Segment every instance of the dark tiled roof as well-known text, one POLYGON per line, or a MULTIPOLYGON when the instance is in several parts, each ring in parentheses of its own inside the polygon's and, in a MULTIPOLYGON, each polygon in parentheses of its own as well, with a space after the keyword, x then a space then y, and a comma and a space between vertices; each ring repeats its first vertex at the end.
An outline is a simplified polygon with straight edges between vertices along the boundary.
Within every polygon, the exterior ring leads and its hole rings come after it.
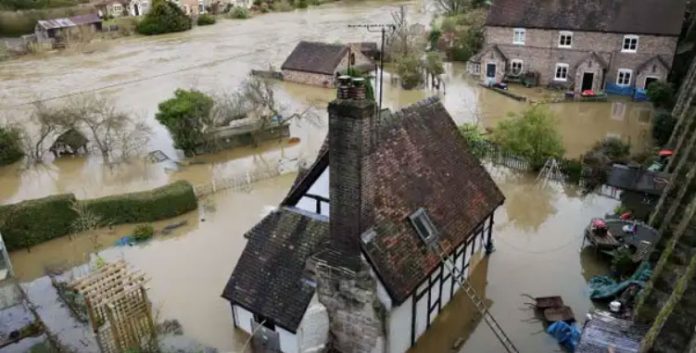
POLYGON ((615 163, 612 168, 607 179, 607 184, 620 189, 645 193, 655 195, 660 195, 667 184, 669 180, 669 174, 660 172, 654 172, 638 167, 632 167, 615 163))
POLYGON ((340 44, 333 44, 314 42, 301 41, 288 57, 281 67, 282 70, 290 70, 307 72, 333 75, 339 63, 349 50, 348 46, 340 44))
POLYGON ((677 36, 680 32, 685 10, 685 0, 494 0, 489 12, 486 24, 495 26, 576 30, 610 32, 630 34, 649 34, 677 36))
POLYGON ((221 296, 254 313, 273 319, 275 323, 290 331, 295 332, 314 293, 315 287, 310 277, 305 271, 305 262, 312 254, 325 247, 329 236, 329 226, 327 217, 307 213, 298 209, 283 207, 267 216, 246 234, 248 242, 221 296))
POLYGON ((486 55, 489 51, 493 51, 500 57, 505 61, 507 61, 507 58, 497 45, 493 44, 495 45, 490 45, 485 48, 477 54, 471 57, 469 61, 472 62, 480 62, 481 58, 486 55))
POLYGON ((377 234, 372 241, 363 245, 363 249, 395 301, 399 303, 406 299, 441 261, 435 253, 428 251, 408 220, 408 216, 421 207, 425 209, 440 233, 439 238, 440 244, 449 252, 466 240, 478 224, 483 221, 504 201, 504 197, 478 159, 471 154, 451 117, 439 100, 431 98, 394 114, 391 119, 383 119, 379 137, 380 144, 371 156, 371 164, 375 166, 369 192, 374 193, 374 230, 377 234))

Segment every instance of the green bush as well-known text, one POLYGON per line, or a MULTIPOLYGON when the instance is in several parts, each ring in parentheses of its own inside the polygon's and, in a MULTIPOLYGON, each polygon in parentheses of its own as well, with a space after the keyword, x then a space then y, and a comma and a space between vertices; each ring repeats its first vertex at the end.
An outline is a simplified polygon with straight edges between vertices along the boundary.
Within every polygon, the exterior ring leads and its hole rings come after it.
POLYGON ((51 8, 59 8, 75 6, 80 4, 90 2, 87 0, 2 0, 0 3, 0 10, 9 10, 13 11, 20 10, 38 9, 51 8))
POLYGON ((73 208, 75 197, 71 194, 62 194, 33 200, 29 200, 10 205, 0 206, 0 230, 9 250, 24 248, 28 247, 59 237, 70 234, 72 225, 78 215, 73 208))
POLYGON ((138 225, 135 229, 133 233, 133 238, 136 242, 140 242, 148 240, 153 237, 154 233, 154 227, 148 224, 144 224, 146 225, 138 225))
POLYGON ((411 55, 396 59, 396 63, 397 67, 396 70, 401 80, 401 87, 407 90, 413 89, 423 83, 423 76, 422 72, 423 68, 422 64, 417 57, 411 55))
POLYGON ((178 5, 166 0, 154 0, 151 9, 137 27, 138 32, 145 35, 154 35, 168 33, 185 31, 191 29, 192 25, 191 20, 178 5))
MULTIPOLYGON (((32 10, 12 11, 0 11, 0 36, 19 36, 25 34, 29 34, 34 32, 34 28, 38 20, 73 16, 78 15, 96 12, 95 7, 83 5, 78 7, 56 8, 36 9, 32 10)), ((4 1, 0 0, 0 4, 4 1)))
POLYGON ((478 158, 484 158, 488 142, 485 136, 481 132, 479 128, 476 124, 470 123, 466 123, 459 126, 459 130, 462 135, 466 141, 470 151, 478 158))
MULTIPOLYGON (((233 10, 229 13, 229 17, 235 19, 246 19, 250 17, 249 15, 249 11, 245 8, 240 7, 236 7, 232 9, 233 10)), ((266 9, 268 8, 266 4, 266 9)))
POLYGON ((547 108, 539 105, 529 108, 523 112, 499 123, 494 130, 492 137, 493 141, 497 143, 506 151, 515 155, 526 158, 530 163, 533 169, 537 170, 541 168, 548 158, 553 158, 560 159, 565 153, 560 134, 557 129, 557 125, 555 118, 547 108))
POLYGON ((182 149, 187 155, 191 155, 195 153, 195 148, 204 142, 204 129, 214 103, 213 99, 209 96, 197 90, 183 90, 179 89, 175 91, 175 97, 165 101, 159 104, 159 110, 156 114, 155 118, 168 129, 171 134, 174 141, 175 147, 182 149))
POLYGON ((667 111, 662 110, 658 111, 653 120, 652 125, 652 136, 657 146, 664 146, 668 142, 670 138, 676 123, 676 119, 667 111))
POLYGON ((149 191, 110 196, 89 200, 82 201, 86 209, 101 217, 106 224, 117 224, 147 222, 155 221, 173 217, 196 209, 197 201, 192 187, 188 182, 180 181, 149 191))
POLYGON ((51 196, 40 199, 24 201, 16 204, 0 206, 0 229, 9 250, 31 247, 40 243, 72 233, 74 223, 78 218, 78 214, 74 207, 76 203, 100 218, 104 223, 112 225, 128 223, 151 222, 177 216, 196 209, 197 201, 192 187, 187 181, 179 181, 150 191, 111 196, 92 200, 76 201, 73 194, 51 196))
POLYGON ((581 161, 574 159, 563 159, 560 164, 560 168, 562 172, 567 178, 569 182, 577 183, 581 180, 582 176, 583 166, 581 161))
POLYGON ((673 88, 671 84, 667 82, 659 81, 655 81, 650 84, 647 88, 647 94, 651 102, 658 108, 671 109, 675 102, 675 93, 673 88))
POLYGON ((10 164, 19 161, 24 155, 21 144, 21 134, 19 130, 11 128, 4 128, 0 127, 0 166, 10 164))
POLYGON ((309 5, 307 0, 297 0, 294 2, 295 6, 295 7, 303 9, 308 7, 309 5))
POLYGON ((211 25, 216 23, 216 19, 215 16, 207 14, 203 14, 198 17, 197 21, 197 25, 200 26, 211 25))

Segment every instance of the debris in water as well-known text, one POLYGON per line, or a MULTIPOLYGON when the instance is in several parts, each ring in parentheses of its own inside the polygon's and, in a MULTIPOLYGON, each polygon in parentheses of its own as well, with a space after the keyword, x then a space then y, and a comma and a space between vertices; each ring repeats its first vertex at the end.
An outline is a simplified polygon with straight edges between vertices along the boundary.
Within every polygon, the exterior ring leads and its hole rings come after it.
POLYGON ((158 335, 172 334, 175 335, 183 335, 183 329, 180 323, 175 319, 171 320, 167 320, 157 325, 157 331, 158 335))
POLYGON ((161 233, 165 235, 169 235, 171 233, 176 229, 186 225, 188 222, 187 220, 183 220, 183 221, 165 226, 162 230, 161 233))

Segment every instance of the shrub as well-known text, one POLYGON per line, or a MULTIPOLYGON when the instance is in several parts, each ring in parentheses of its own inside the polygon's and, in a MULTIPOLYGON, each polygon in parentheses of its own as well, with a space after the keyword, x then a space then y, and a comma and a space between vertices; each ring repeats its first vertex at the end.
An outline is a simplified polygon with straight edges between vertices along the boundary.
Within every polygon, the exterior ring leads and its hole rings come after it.
POLYGON ((72 206, 75 201, 74 194, 63 194, 32 200, 24 201, 13 205, 0 206, 0 232, 3 236, 9 250, 29 247, 70 233, 72 225, 78 215, 72 206))
POLYGON ((133 238, 136 242, 140 242, 148 240, 154 235, 154 229, 152 225, 147 224, 145 225, 138 225, 135 229, 133 233, 133 238))
POLYGON ((249 18, 249 11, 245 8, 240 7, 237 7, 233 8, 229 15, 230 18, 237 19, 245 19, 249 18))
POLYGON ((156 114, 155 118, 168 129, 172 136, 174 141, 175 147, 182 149, 186 154, 191 155, 195 153, 195 148, 204 142, 204 129, 214 103, 213 99, 209 96, 196 90, 179 90, 175 90, 175 97, 159 104, 159 110, 156 114))
POLYGON ((655 81, 650 84, 647 88, 647 94, 651 102, 658 108, 664 108, 668 109, 672 108, 675 102, 675 93, 673 88, 671 84, 667 82, 659 81, 655 81))
POLYGON ((629 145, 618 138, 613 137, 609 137, 595 144, 595 146, 591 149, 591 153, 594 152, 598 152, 604 155, 612 162, 617 162, 625 160, 629 156, 630 152, 630 145, 629 145))
POLYGON ((561 158, 564 153, 564 149, 560 134, 556 127, 555 117, 543 106, 534 106, 517 115, 513 115, 512 118, 500 122, 494 130, 492 135, 493 141, 497 143, 506 151, 518 156, 526 158, 534 169, 538 169, 542 167, 546 160, 550 158, 561 158))
POLYGON ((482 133, 476 124, 466 123, 459 126, 459 130, 462 135, 466 141, 469 148, 472 154, 479 158, 483 158, 485 156, 486 146, 488 141, 482 133))
POLYGON ((563 159, 560 163, 560 168, 562 172, 567 178, 568 181, 571 182, 576 183, 580 181, 582 177, 583 167, 582 162, 578 160, 574 159, 563 159))
POLYGON ((78 214, 74 205, 78 204, 97 216, 107 224, 113 225, 127 223, 150 222, 180 215, 193 210, 197 208, 197 200, 193 192, 193 188, 188 182, 180 181, 149 191, 111 196, 92 200, 76 201, 74 195, 70 194, 50 196, 40 199, 24 201, 16 204, 0 206, 0 229, 9 250, 13 250, 30 247, 46 241, 72 233, 73 225, 78 218, 78 214))
POLYGON ((676 119, 667 111, 662 110, 658 111, 653 120, 652 125, 652 136, 658 146, 662 146, 666 144, 671 136, 676 123, 676 119))
POLYGON ((212 15, 207 14, 203 14, 198 17, 197 21, 197 25, 200 26, 211 25, 216 23, 216 18, 212 15))
POLYGON ((397 59, 397 72, 400 77, 402 87, 407 90, 415 88, 420 85, 423 81, 422 68, 423 70, 422 64, 418 58, 414 56, 407 56, 397 59))
MULTIPOLYGON (((24 34, 34 33, 34 28, 38 20, 73 16, 83 14, 92 13, 97 10, 91 6, 81 6, 80 7, 54 8, 24 10, 15 12, 7 11, 0 11, 0 36, 19 36, 24 34)), ((0 0, 0 4, 4 1, 0 0)))
POLYGON ((288 12, 293 10, 294 8, 291 2, 285 1, 276 1, 271 4, 271 8, 273 11, 282 12, 288 12))
POLYGON ((21 134, 18 129, 10 128, 4 128, 0 127, 0 166, 10 164, 19 161, 24 155, 21 143, 21 134))
POLYGON ((426 55, 425 66, 426 72, 436 76, 444 73, 444 68, 442 58, 438 52, 428 52, 426 55))
POLYGON ((137 27, 138 32, 145 35, 154 35, 168 33, 185 31, 191 29, 192 25, 191 20, 183 11, 179 6, 166 0, 154 0, 151 9, 137 27))
POLYGON ((295 4, 295 7, 303 9, 308 7, 309 5, 307 1, 308 0, 296 0, 294 4, 295 4))
POLYGON ((148 191, 111 196, 88 200, 82 202, 88 210, 99 216, 108 224, 118 224, 144 222, 149 222, 173 217, 196 209, 197 201, 191 185, 183 180, 168 185, 148 191))

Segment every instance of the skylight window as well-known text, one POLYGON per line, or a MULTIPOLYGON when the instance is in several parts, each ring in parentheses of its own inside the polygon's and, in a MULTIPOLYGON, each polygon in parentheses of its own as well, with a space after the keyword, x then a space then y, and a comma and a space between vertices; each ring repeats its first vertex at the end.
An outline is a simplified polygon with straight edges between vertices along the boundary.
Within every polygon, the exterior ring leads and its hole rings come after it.
POLYGON ((425 209, 421 208, 409 216, 409 218, 411 223, 423 242, 428 246, 438 239, 438 233, 436 228, 430 218, 425 209))

